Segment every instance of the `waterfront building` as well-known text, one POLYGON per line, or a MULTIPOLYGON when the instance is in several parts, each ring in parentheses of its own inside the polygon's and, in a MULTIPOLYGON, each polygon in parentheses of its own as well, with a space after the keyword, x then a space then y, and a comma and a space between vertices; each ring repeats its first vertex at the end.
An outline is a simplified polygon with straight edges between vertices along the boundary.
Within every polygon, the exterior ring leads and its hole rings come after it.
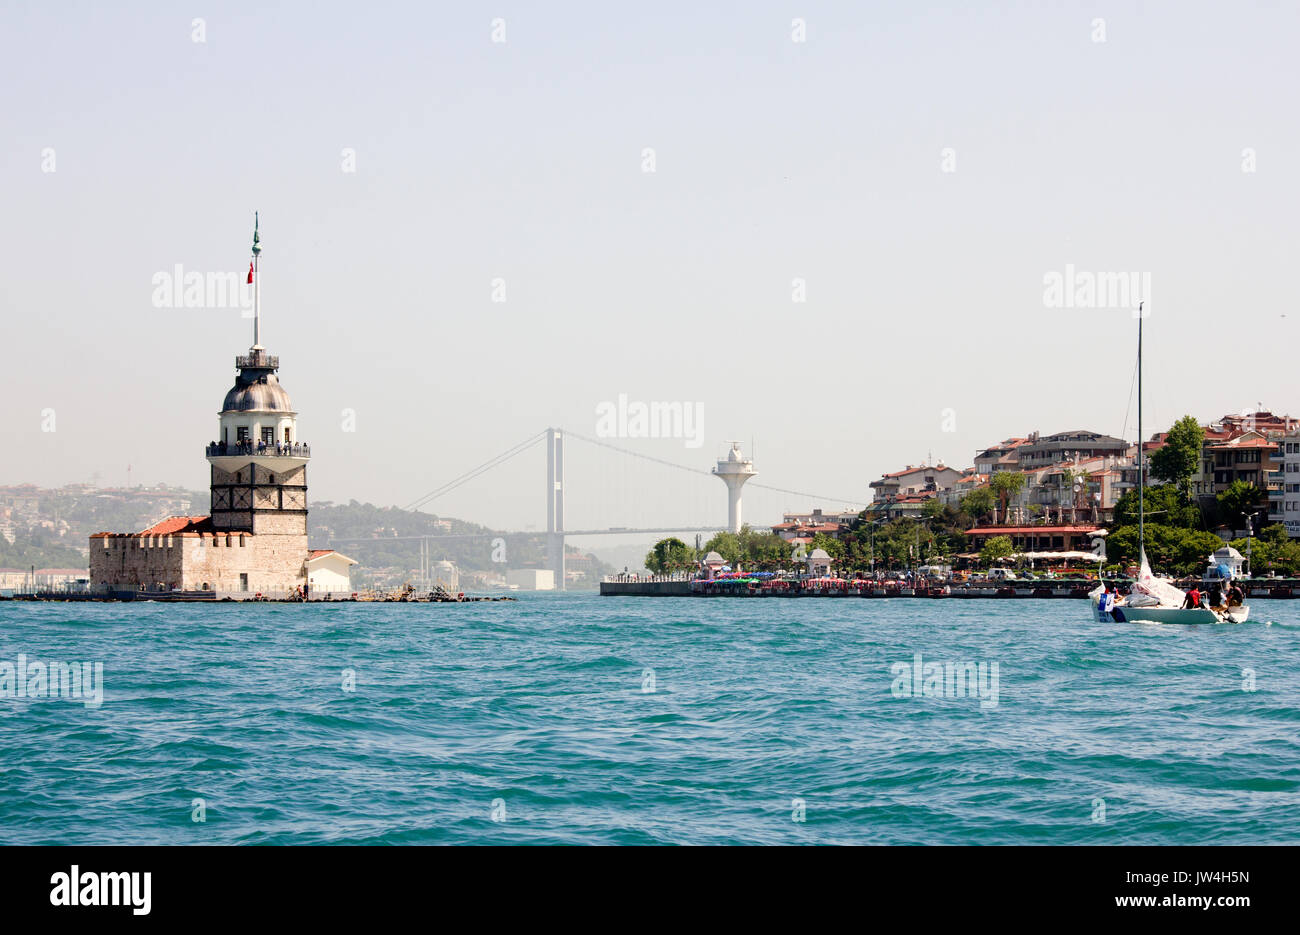
POLYGON ((726 561, 717 551, 709 551, 700 562, 700 566, 704 576, 707 579, 713 579, 726 565, 726 561))
POLYGON ((1032 470, 1062 462, 1101 457, 1124 457, 1131 447, 1130 443, 1121 439, 1085 430, 1073 430, 1042 437, 1037 432, 1031 433, 1026 443, 1016 449, 1017 462, 1020 470, 1032 470))
MULTIPOLYGON (((848 523, 829 522, 817 523, 791 522, 785 522, 771 526, 771 531, 787 542, 809 541, 817 535, 821 534, 836 538, 847 528, 848 523)), ((854 513, 855 520, 858 514, 854 513)))
POLYGON ((1017 552, 1072 551, 1090 551, 1092 547, 1092 533, 1100 527, 1092 523, 1075 524, 1011 525, 979 526, 966 531, 971 538, 974 550, 979 551, 989 539, 995 536, 1009 536, 1017 552))
POLYGON ((225 396, 218 417, 217 440, 207 444, 205 454, 210 466, 210 514, 205 516, 173 516, 137 533, 98 532, 90 537, 90 575, 92 591, 217 591, 241 599, 257 596, 282 597, 311 586, 311 578, 318 577, 327 590, 350 590, 339 585, 353 561, 330 550, 309 551, 307 538, 307 468, 311 450, 298 437, 297 412, 277 376, 280 361, 260 344, 260 304, 257 297, 260 238, 255 226, 251 277, 255 279, 254 340, 248 354, 235 357, 236 381, 225 396))
MULTIPOLYGON (((1228 414, 1209 424, 1203 425, 1204 439, 1199 471, 1191 480, 1192 494, 1202 497, 1210 497, 1224 490, 1236 479, 1248 480, 1264 489, 1269 489, 1269 475, 1282 470, 1282 456, 1272 454, 1273 444, 1257 445, 1262 452, 1256 461, 1254 455, 1243 453, 1238 457, 1242 439, 1262 438, 1271 443, 1278 443, 1287 435, 1300 430, 1300 423, 1287 416, 1277 416, 1267 410, 1236 414, 1228 414)), ((1283 511, 1279 510, 1275 520, 1280 521, 1283 511)))
POLYGON ((990 474, 986 473, 980 473, 977 468, 969 468, 946 490, 939 492, 939 498, 944 504, 959 509, 963 497, 974 490, 987 486, 990 474))
POLYGON ((1050 466, 1026 472, 1026 483, 1012 512, 1021 519, 1041 519, 1058 523, 1109 522, 1113 515, 1113 508, 1122 494, 1136 485, 1136 466, 1131 458, 1101 457, 1059 462, 1050 466))
POLYGON ((333 550, 310 550, 305 566, 309 594, 334 593, 351 593, 350 567, 359 563, 333 550))
MULTIPOLYGON (((820 508, 814 508, 809 513, 794 513, 788 512, 783 514, 782 524, 790 524, 817 525, 828 524, 849 525, 858 519, 861 511, 847 508, 839 511, 833 511, 827 512, 820 508)), ((773 527, 774 532, 777 527, 773 527)))
POLYGON ((1293 429, 1278 440, 1278 447, 1273 456, 1278 477, 1277 481, 1278 487, 1269 489, 1270 507, 1280 504, 1275 521, 1283 523, 1290 538, 1300 538, 1300 429, 1293 429))
POLYGON ((886 474, 869 484, 874 493, 874 498, 876 502, 887 501, 918 494, 927 493, 934 494, 948 489, 962 476, 963 472, 945 465, 940 461, 933 465, 907 465, 904 469, 886 474))
POLYGON ((1242 577, 1245 557, 1230 545, 1225 545, 1213 553, 1211 557, 1211 565, 1216 566, 1226 566, 1234 577, 1242 577))
POLYGON ((825 550, 818 548, 809 553, 806 560, 807 574, 817 576, 828 576, 832 574, 832 559, 825 550))
POLYGON ((1269 439, 1259 432, 1250 431, 1230 439, 1207 446, 1213 461, 1214 478, 1212 493, 1220 493, 1236 481, 1242 481, 1265 489, 1268 473, 1277 469, 1274 464, 1273 454, 1277 447, 1277 442, 1269 439))
POLYGON ((1029 442, 1029 438, 1013 437, 991 446, 978 453, 974 460, 974 471, 981 475, 988 475, 998 470, 1019 470, 1018 449, 1029 442))
POLYGON ((449 592, 455 593, 459 591, 460 577, 458 568, 453 562, 446 560, 440 560, 432 563, 429 574, 431 586, 440 586, 449 592))
POLYGON ((507 584, 523 590, 547 591, 556 589, 555 572, 551 569, 525 568, 507 570, 506 579, 507 584))
POLYGON ((931 490, 883 499, 878 499, 866 508, 865 515, 868 522, 880 522, 899 519, 920 519, 924 515, 923 510, 927 502, 938 498, 940 492, 931 490))

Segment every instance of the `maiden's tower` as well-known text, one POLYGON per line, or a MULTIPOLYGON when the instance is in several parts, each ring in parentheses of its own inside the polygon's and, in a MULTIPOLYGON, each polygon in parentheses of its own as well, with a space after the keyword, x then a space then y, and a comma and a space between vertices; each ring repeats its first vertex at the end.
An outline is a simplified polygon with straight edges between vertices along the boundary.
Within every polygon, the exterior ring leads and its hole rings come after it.
POLYGON ((206 446, 206 458, 210 465, 211 515, 170 517, 139 533, 98 533, 90 537, 91 590, 115 592, 187 592, 239 598, 310 596, 350 590, 348 569, 355 562, 331 550, 308 550, 307 468, 311 449, 298 438, 297 412, 278 378, 279 360, 260 344, 260 235, 255 224, 248 282, 254 286, 253 347, 235 359, 237 375, 220 408, 217 439, 206 446))

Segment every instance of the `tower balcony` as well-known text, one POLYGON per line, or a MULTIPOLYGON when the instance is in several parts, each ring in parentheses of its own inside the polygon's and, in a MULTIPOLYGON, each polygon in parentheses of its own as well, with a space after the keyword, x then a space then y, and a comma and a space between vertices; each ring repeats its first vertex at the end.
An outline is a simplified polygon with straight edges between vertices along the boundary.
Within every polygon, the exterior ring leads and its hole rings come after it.
POLYGON ((278 370, 279 364, 278 355, 269 355, 258 350, 246 355, 237 355, 236 360, 236 368, 241 369, 261 369, 278 370))
POLYGON ((212 464, 225 470, 232 471, 251 463, 259 464, 274 471, 283 471, 306 463, 310 458, 310 446, 302 443, 271 443, 256 441, 239 441, 233 443, 215 442, 206 446, 206 458, 212 464))

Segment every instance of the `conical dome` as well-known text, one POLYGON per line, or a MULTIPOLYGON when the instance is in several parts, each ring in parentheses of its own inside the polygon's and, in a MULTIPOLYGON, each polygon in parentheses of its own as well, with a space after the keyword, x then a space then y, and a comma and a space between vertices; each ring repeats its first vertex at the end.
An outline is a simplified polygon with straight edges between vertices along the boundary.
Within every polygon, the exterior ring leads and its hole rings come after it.
POLYGON ((226 394, 221 411, 226 412, 260 411, 293 412, 293 407, 290 398, 274 373, 262 372, 250 380, 242 373, 236 383, 226 394))

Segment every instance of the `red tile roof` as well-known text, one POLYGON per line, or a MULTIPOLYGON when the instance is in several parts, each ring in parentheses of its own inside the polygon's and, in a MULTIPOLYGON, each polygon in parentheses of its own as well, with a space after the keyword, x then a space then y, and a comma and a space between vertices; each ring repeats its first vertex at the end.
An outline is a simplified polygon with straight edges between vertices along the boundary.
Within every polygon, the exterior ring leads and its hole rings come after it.
POLYGON ((210 516, 178 516, 167 518, 137 534, 138 535, 171 535, 186 532, 194 532, 207 531, 211 529, 210 516))
POLYGON ((334 552, 336 550, 330 549, 324 550, 309 550, 308 561, 334 552))
POLYGON ((932 465, 923 465, 910 467, 895 472, 883 474, 881 479, 895 478, 910 474, 931 471, 958 470, 942 464, 932 465))
POLYGON ((1277 441, 1265 438, 1256 438, 1247 440, 1236 439, 1221 445, 1210 445, 1211 450, 1228 450, 1244 448, 1273 448, 1277 447, 1277 441))
POLYGON ((1037 535, 1054 534, 1079 534, 1092 532, 1101 527, 1090 525, 1045 525, 1043 526, 989 526, 972 528, 967 531, 967 535, 1014 535, 1033 534, 1037 535))

